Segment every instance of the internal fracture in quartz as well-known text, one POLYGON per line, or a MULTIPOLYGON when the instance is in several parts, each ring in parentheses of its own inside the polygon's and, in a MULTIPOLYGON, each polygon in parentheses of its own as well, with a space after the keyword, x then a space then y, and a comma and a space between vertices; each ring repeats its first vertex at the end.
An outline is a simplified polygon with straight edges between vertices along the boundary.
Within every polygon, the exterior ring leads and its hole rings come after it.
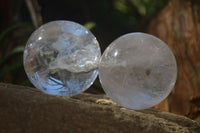
POLYGON ((105 51, 102 56, 99 67, 99 74, 102 85, 105 91, 110 97, 114 101, 120 105, 132 109, 143 109, 151 107, 159 103, 168 96, 174 86, 176 80, 177 74, 177 69, 175 57, 171 51, 165 43, 154 36, 142 33, 131 33, 120 37, 110 44, 105 51))
POLYGON ((96 78, 98 74, 97 68, 101 54, 99 45, 96 39, 92 33, 88 30, 82 26, 76 23, 68 21, 54 21, 46 24, 42 26, 33 33, 29 39, 25 48, 24 55, 24 64, 25 70, 30 80, 34 85, 36 87, 40 89, 46 93, 51 94, 66 96, 72 96, 80 93, 85 90, 93 83, 96 78))

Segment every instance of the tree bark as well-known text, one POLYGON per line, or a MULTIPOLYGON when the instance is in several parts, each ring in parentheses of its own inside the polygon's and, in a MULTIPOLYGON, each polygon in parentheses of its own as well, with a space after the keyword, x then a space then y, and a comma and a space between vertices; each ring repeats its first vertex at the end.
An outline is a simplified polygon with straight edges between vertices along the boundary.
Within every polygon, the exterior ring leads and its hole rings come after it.
POLYGON ((200 0, 170 0, 166 8, 155 18, 151 22, 148 28, 148 32, 158 37, 167 43, 172 50, 175 55, 177 61, 178 69, 178 76, 177 81, 175 87, 173 91, 165 103, 168 105, 169 111, 179 114, 186 115, 194 116, 196 114, 200 113, 199 109, 200 105, 193 103, 194 99, 200 103, 200 0))
POLYGON ((38 90, 33 88, 1 83, 0 86, 0 133, 16 133, 57 132, 61 133, 64 132, 83 133, 86 132, 109 133, 113 132, 150 133, 154 132, 159 133, 199 133, 200 129, 200 125, 196 122, 185 117, 180 116, 156 109, 152 109, 137 111, 126 109, 117 105, 110 100, 104 95, 83 94, 70 98, 45 94, 38 90))

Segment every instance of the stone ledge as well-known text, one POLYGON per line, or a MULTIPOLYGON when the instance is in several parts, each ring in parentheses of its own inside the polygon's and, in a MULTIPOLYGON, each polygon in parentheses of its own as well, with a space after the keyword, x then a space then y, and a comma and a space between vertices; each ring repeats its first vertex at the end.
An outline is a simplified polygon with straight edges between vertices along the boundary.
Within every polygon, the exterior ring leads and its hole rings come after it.
POLYGON ((2 83, 0 83, 0 133, 19 133, 52 132, 66 133, 66 132, 81 133, 85 132, 104 133, 120 132, 129 133, 127 132, 136 133, 154 133, 152 132, 161 133, 200 133, 200 125, 196 122, 190 119, 183 116, 179 116, 171 113, 155 109, 149 109, 140 111, 136 111, 124 108, 117 105, 113 102, 105 95, 96 95, 83 93, 79 95, 69 98, 58 96, 54 96, 45 94, 34 88, 2 83))

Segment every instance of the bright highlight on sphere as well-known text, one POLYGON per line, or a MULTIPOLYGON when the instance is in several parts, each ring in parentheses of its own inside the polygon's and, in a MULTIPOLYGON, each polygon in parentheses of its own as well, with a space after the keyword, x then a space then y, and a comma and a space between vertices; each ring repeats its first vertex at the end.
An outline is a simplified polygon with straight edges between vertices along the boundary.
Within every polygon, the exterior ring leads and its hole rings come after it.
POLYGON ((153 106, 159 103, 168 96, 175 84, 177 75, 177 67, 175 58, 172 52, 169 48, 164 42, 157 38, 151 35, 143 33, 132 33, 124 35, 118 38, 110 44, 102 55, 99 67, 99 74, 100 80, 104 90, 108 94, 110 98, 118 104, 127 108, 139 110, 140 109, 145 109, 153 106))
POLYGON ((24 55, 24 67, 27 75, 30 80, 36 88, 40 89, 44 92, 50 94, 66 96, 72 96, 80 93, 89 88, 96 78, 98 74, 97 69, 101 54, 99 44, 96 39, 94 35, 88 30, 79 24, 69 21, 54 21, 43 25, 32 34, 29 39, 25 48, 24 55))

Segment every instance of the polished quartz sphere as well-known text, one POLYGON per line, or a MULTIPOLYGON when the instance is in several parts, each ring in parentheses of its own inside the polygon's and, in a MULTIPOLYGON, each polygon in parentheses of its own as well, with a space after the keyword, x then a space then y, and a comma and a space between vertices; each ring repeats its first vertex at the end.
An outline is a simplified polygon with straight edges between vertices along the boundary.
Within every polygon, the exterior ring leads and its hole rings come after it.
POLYGON ((99 66, 99 75, 102 86, 105 91, 113 101, 124 107, 137 110, 141 109, 145 109, 153 106, 159 103, 168 96, 175 84, 177 75, 177 67, 175 58, 172 52, 169 48, 164 42, 157 38, 151 35, 143 33, 131 33, 122 36, 118 38, 109 45, 102 55, 101 60, 99 66))
POLYGON ((43 25, 32 34, 29 39, 25 48, 24 55, 24 67, 27 75, 30 80, 36 88, 40 89, 44 92, 49 94, 67 96, 72 96, 80 93, 87 89, 93 83, 96 78, 98 74, 98 65, 101 55, 99 44, 96 39, 94 35, 88 30, 79 24, 69 21, 54 21, 43 25))

